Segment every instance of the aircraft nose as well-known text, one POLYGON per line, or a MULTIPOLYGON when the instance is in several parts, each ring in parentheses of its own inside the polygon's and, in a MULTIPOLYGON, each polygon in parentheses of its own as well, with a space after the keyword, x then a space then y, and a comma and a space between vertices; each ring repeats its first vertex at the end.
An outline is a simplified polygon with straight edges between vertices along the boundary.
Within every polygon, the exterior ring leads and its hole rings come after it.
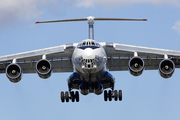
POLYGON ((95 54, 93 49, 89 48, 87 48, 84 50, 83 59, 94 59, 95 58, 95 54))

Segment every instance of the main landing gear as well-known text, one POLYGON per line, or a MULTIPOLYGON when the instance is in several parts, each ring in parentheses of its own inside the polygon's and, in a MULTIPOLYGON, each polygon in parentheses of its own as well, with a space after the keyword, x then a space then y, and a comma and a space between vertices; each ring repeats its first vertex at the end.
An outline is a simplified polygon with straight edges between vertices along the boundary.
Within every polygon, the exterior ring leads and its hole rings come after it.
MULTIPOLYGON (((69 102, 70 99, 72 102, 79 102, 79 92, 78 91, 74 92, 75 91, 67 92, 69 91, 63 92, 63 90, 60 94, 61 102, 69 102)), ((113 98, 115 101, 120 100, 118 101, 122 101, 122 90, 116 91, 118 90, 108 90, 110 91, 105 90, 104 93, 104 101, 109 101, 107 100, 112 101, 113 98)))
POLYGON ((104 92, 104 101, 107 101, 109 98, 109 102, 110 100, 111 102, 113 97, 116 102, 119 98, 119 101, 122 101, 122 90, 116 91, 118 90, 111 91, 113 90, 109 90, 108 93, 106 89, 104 92))
POLYGON ((61 99, 61 102, 66 102, 64 101, 69 102, 70 98, 72 101, 72 102, 76 102, 74 101, 79 102, 79 93, 77 90, 74 94, 74 91, 68 92, 67 90, 64 94, 63 90, 60 95, 61 99))

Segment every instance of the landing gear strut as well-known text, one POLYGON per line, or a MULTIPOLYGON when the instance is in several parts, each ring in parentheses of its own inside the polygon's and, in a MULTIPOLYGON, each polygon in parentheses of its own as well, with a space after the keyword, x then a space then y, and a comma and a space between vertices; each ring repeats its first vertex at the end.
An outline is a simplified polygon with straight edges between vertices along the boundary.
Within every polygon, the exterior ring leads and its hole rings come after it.
POLYGON ((110 100, 111 102, 113 97, 116 102, 119 98, 119 101, 122 101, 122 90, 116 91, 118 90, 111 91, 113 90, 109 90, 108 93, 106 89, 104 92, 104 101, 107 101, 109 98, 109 102, 110 100))
POLYGON ((66 102, 64 101, 69 102, 70 98, 72 102, 76 102, 74 101, 79 102, 79 93, 77 90, 74 94, 74 91, 68 92, 67 90, 64 94, 63 90, 60 95, 61 101, 62 102, 66 102))

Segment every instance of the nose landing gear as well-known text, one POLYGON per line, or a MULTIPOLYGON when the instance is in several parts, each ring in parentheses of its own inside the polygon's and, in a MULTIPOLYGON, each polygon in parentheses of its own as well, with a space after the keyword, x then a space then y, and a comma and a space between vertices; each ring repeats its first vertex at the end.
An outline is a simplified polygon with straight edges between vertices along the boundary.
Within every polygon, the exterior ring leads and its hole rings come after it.
POLYGON ((116 102, 119 98, 119 101, 122 101, 122 90, 116 91, 118 90, 111 91, 113 90, 109 90, 108 93, 106 89, 104 92, 104 101, 107 101, 109 98, 109 102, 110 100, 111 102, 113 97, 116 102))

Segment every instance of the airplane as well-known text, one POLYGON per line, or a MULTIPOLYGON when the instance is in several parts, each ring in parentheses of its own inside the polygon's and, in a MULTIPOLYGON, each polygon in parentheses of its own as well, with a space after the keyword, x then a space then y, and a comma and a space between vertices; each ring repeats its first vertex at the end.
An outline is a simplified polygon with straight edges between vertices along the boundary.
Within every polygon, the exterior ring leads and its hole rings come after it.
POLYGON ((180 64, 179 59, 180 55, 180 51, 162 49, 145 47, 115 43, 105 42, 98 42, 94 40, 94 28, 93 30, 94 21, 104 21, 108 20, 119 21, 147 21, 147 19, 137 19, 115 18, 104 18, 89 16, 90 17, 71 19, 67 19, 47 21, 39 21, 35 23, 67 22, 78 21, 87 21, 89 26, 89 38, 84 40, 79 43, 75 43, 63 45, 47 48, 26 52, 3 56, 0 57, 0 73, 6 73, 7 78, 12 82, 16 83, 20 81, 23 73, 37 73, 41 79, 48 79, 51 75, 51 73, 71 72, 72 73, 67 80, 68 84, 68 91, 61 91, 60 96, 61 102, 69 102, 70 100, 73 102, 79 102, 79 90, 82 95, 88 95, 89 93, 93 93, 97 95, 104 93, 104 101, 112 101, 113 98, 116 101, 122 101, 122 90, 114 90, 115 78, 111 75, 109 71, 129 71, 134 76, 138 76, 142 74, 144 70, 158 70, 160 75, 164 78, 169 78, 173 75, 175 68, 180 68, 180 64))

